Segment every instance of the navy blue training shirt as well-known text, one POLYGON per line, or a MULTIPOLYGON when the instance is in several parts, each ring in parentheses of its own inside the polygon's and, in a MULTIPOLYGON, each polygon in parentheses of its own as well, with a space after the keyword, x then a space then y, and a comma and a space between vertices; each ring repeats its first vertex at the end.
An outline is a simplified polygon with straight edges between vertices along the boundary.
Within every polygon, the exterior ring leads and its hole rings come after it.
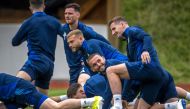
POLYGON ((12 40, 12 44, 13 46, 17 46, 21 44, 22 42, 27 41, 28 51, 28 55, 33 54, 43 54, 50 58, 53 62, 54 60, 54 58, 57 39, 57 34, 62 35, 61 24, 57 19, 44 13, 45 12, 35 12, 31 17, 24 21, 19 30, 16 34, 12 40))
MULTIPOLYGON (((81 57, 82 57, 80 53, 76 52, 77 53, 73 53, 71 49, 70 49, 68 44, 67 41, 67 34, 71 31, 69 27, 69 24, 65 24, 62 28, 63 33, 64 47, 66 56, 67 62, 70 68, 75 67, 81 66, 80 60, 81 62, 81 57)), ((82 31, 83 34, 85 39, 87 40, 91 39, 95 39, 100 40, 108 44, 110 44, 103 36, 94 31, 91 27, 87 26, 81 22, 78 22, 78 26, 77 30, 78 28, 81 32, 82 31)))
MULTIPOLYGON (((79 75, 82 69, 81 61, 82 59, 82 55, 78 52, 72 52, 72 51, 69 46, 67 42, 67 34, 71 31, 72 31, 69 26, 70 25, 66 23, 62 28, 63 34, 64 47, 65 51, 66 57, 67 62, 70 69, 69 68, 70 80, 70 84, 75 83, 77 82, 78 78, 79 75)), ((87 40, 91 39, 95 39, 103 41, 109 44, 110 44, 103 36, 94 31, 91 27, 87 26, 81 22, 78 22, 78 27, 76 28, 83 32, 83 34, 85 39, 87 40)))
POLYGON ((127 61, 128 59, 126 55, 124 55, 117 50, 117 49, 110 45, 106 43, 95 39, 90 39, 92 40, 84 40, 82 44, 82 46, 80 50, 81 50, 81 54, 83 54, 83 60, 85 61, 87 60, 89 55, 96 53, 100 54, 100 55, 105 57, 105 59, 116 59, 122 61, 127 61))
POLYGON ((155 57, 157 57, 157 54, 155 49, 152 44, 152 40, 149 34, 144 31, 144 30, 137 26, 131 26, 129 27, 124 31, 123 36, 125 37, 126 41, 128 44, 127 43, 127 48, 126 48, 127 50, 129 61, 133 61, 132 62, 136 61, 140 61, 141 59, 141 55, 143 51, 148 51, 151 57, 152 60, 155 57))

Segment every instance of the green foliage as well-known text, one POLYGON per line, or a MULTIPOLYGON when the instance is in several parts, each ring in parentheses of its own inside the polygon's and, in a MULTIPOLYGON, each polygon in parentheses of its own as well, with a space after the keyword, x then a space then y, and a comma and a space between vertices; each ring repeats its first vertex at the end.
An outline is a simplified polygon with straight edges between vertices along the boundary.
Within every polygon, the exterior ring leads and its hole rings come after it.
MULTIPOLYGON (((189 6, 190 2, 189 0, 123 0, 123 14, 126 18, 129 24, 132 25, 139 25, 145 29, 153 38, 153 42, 156 48, 162 65, 174 76, 175 82, 179 83, 180 82, 190 83, 190 50, 190 36, 190 4, 189 6)), ((121 47, 124 48, 126 47, 121 47)))

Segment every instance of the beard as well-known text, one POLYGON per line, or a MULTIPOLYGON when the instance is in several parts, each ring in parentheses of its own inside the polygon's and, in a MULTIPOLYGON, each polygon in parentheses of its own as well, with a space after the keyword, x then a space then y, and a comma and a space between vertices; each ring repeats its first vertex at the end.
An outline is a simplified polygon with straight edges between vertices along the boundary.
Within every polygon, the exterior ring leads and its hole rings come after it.
POLYGON ((105 65, 102 65, 99 70, 101 71, 99 72, 104 72, 105 70, 105 65))
POLYGON ((122 38, 123 36, 123 35, 118 33, 117 36, 118 38, 122 38))
POLYGON ((65 19, 66 23, 71 24, 73 24, 73 19, 68 17, 66 18, 65 19))
POLYGON ((79 49, 75 47, 75 48, 70 49, 73 51, 71 52, 77 52, 78 50, 79 49))

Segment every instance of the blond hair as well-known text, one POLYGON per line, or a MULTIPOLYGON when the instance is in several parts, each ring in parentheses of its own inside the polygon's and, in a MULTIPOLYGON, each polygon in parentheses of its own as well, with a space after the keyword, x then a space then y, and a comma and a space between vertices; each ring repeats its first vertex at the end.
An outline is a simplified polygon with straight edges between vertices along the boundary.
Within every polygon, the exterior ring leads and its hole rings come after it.
POLYGON ((83 37, 84 37, 82 31, 78 30, 80 29, 74 29, 76 30, 72 30, 72 31, 68 33, 67 38, 68 38, 74 35, 79 36, 79 35, 83 37))

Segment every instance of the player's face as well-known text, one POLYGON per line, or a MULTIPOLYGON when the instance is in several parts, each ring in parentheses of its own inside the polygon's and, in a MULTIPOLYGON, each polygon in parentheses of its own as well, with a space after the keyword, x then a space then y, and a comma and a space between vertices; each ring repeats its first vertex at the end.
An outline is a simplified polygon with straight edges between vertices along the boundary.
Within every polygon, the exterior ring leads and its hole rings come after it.
POLYGON ((82 43, 81 39, 77 36, 75 35, 70 36, 67 40, 68 44, 72 51, 73 52, 75 52, 79 50, 82 44, 82 43))
POLYGON ((74 10, 74 8, 66 8, 64 13, 65 17, 66 23, 70 24, 74 24, 77 20, 78 22, 79 16, 80 18, 80 13, 74 10))
POLYGON ((76 95, 75 95, 72 97, 78 99, 82 98, 86 98, 86 95, 82 87, 81 87, 77 90, 76 95))
POLYGON ((124 30, 124 27, 122 23, 121 22, 119 23, 115 23, 113 22, 110 26, 111 31, 113 36, 118 36, 116 37, 121 38, 124 30))
POLYGON ((96 55, 91 59, 90 59, 88 63, 92 70, 92 71, 97 72, 101 72, 105 71, 105 60, 102 56, 98 55, 96 55))

